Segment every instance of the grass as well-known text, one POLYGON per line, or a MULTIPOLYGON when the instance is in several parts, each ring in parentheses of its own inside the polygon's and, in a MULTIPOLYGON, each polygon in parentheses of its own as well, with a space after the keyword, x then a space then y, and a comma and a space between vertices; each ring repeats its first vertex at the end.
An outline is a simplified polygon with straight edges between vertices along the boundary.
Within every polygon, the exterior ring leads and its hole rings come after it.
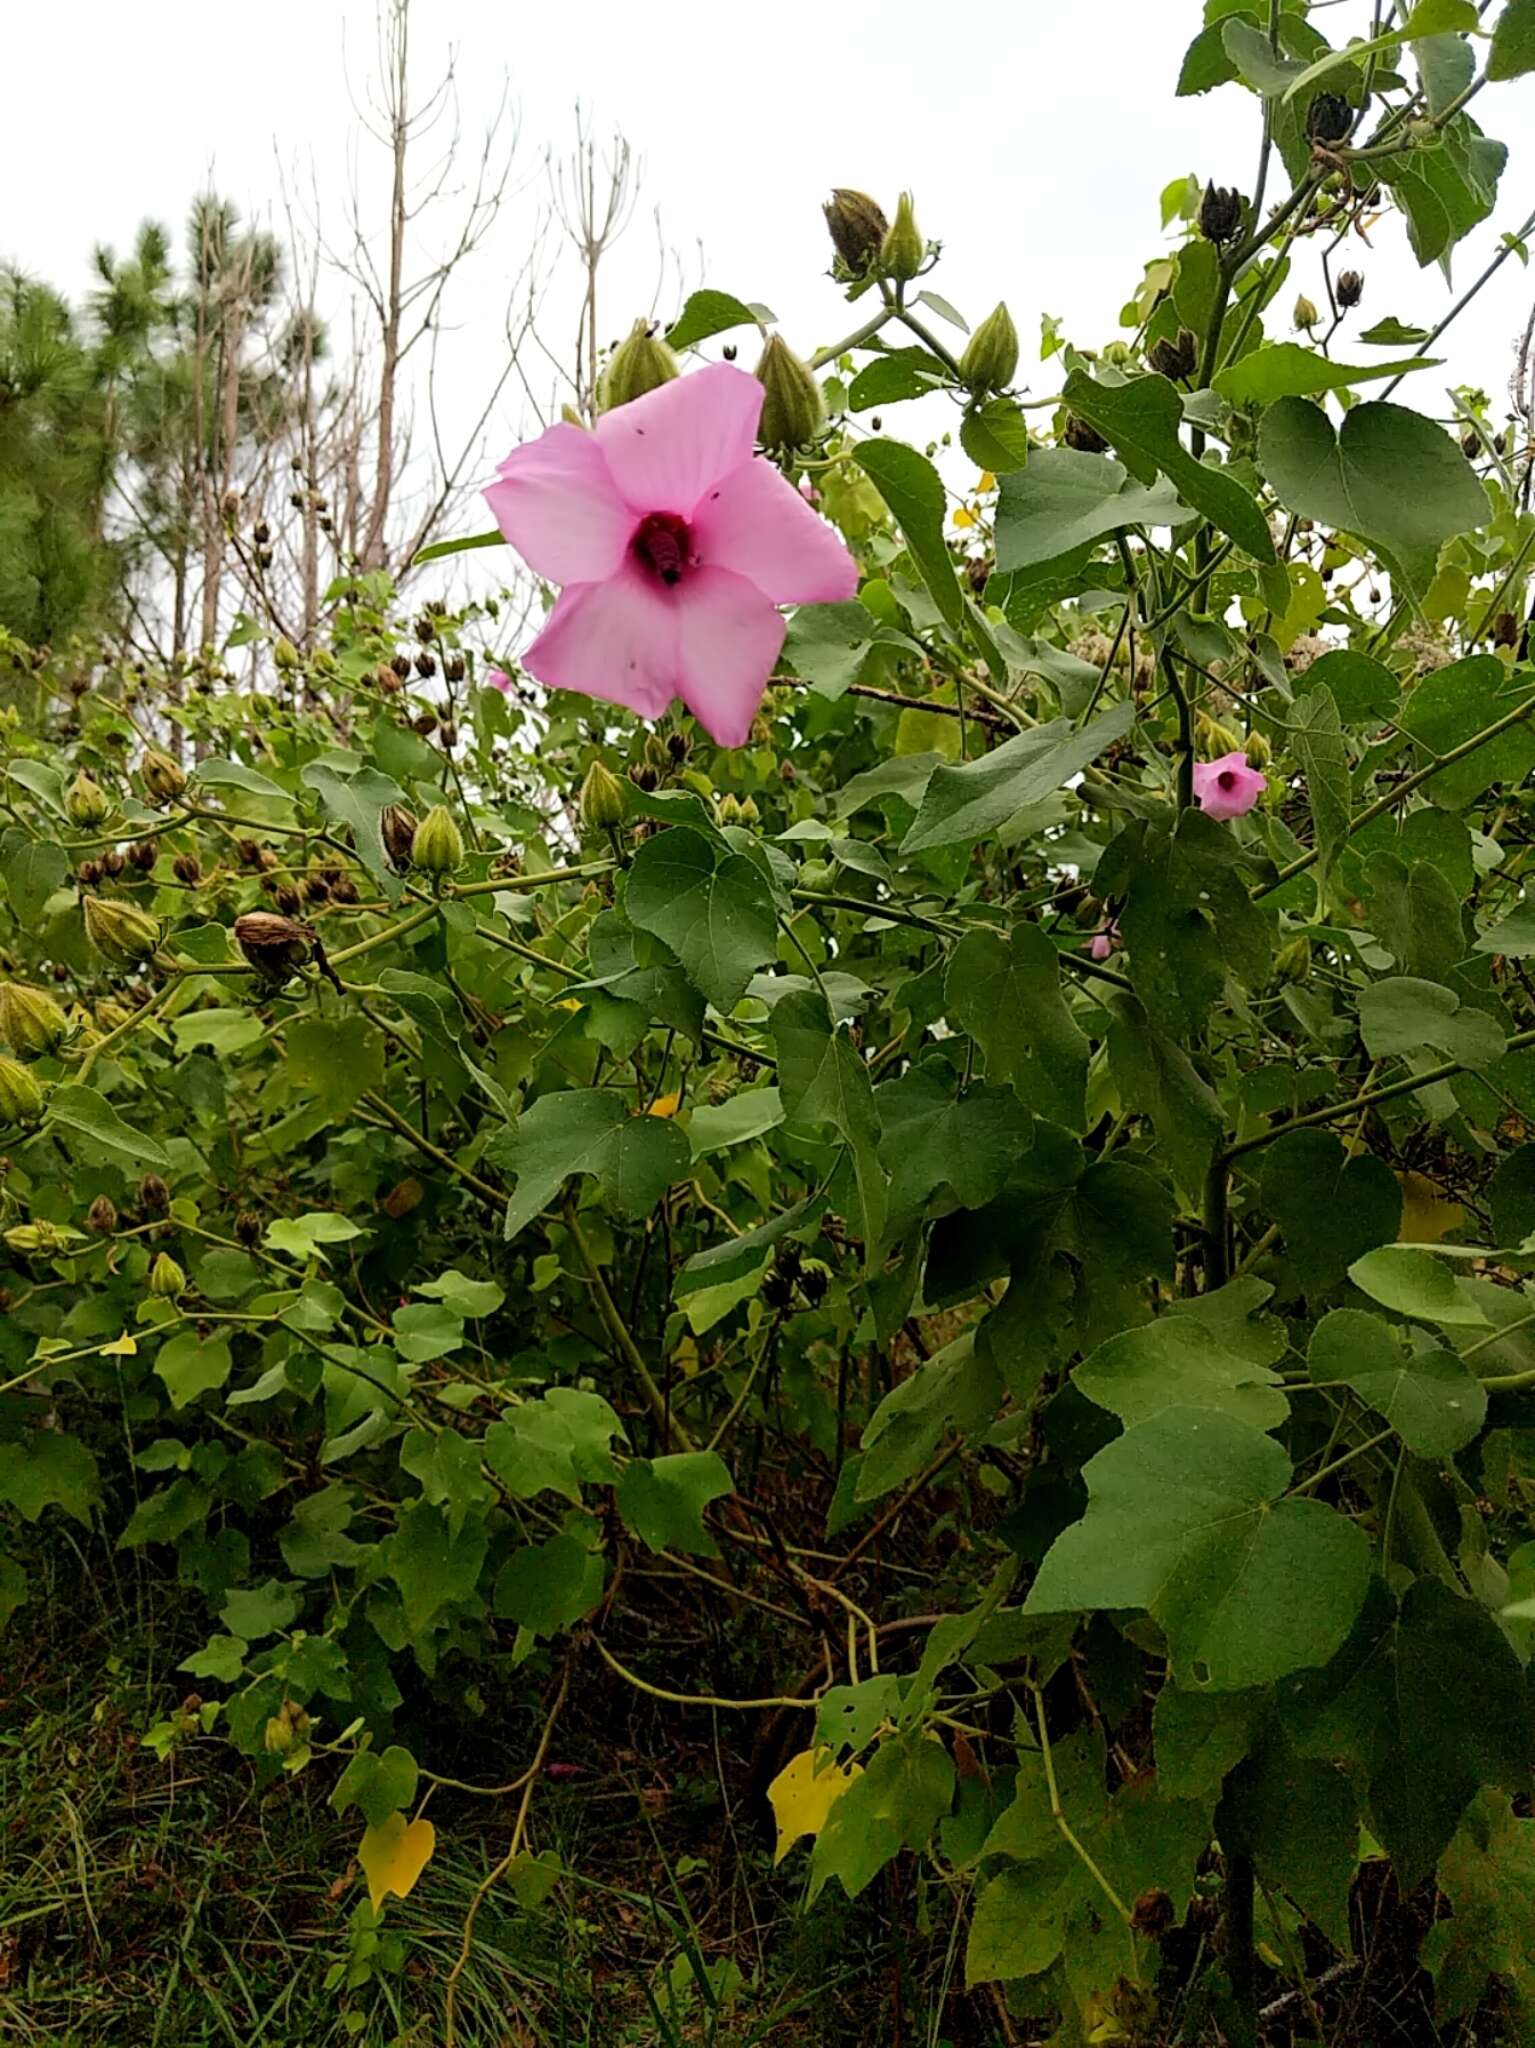
MULTIPOLYGON (((270 1787, 220 1738, 193 1741, 162 1762, 142 1737, 186 1695, 187 1594, 136 1560, 73 1554, 55 1545, 32 1562, 41 1589, 6 1632, 0 1675, 0 2040, 25 2048, 440 2048, 445 1984, 476 1887, 506 1846, 512 1805, 436 1790, 429 1806, 439 1848, 411 1897, 392 1901, 375 1933, 354 1859, 360 1823, 337 1820, 326 1803, 336 1768, 324 1760, 270 1787)), ((457 1996, 457 2048, 850 2048, 875 2036, 921 2048, 1002 2044, 989 2026, 952 2033, 921 1987, 921 1957, 929 1947, 941 1978, 946 1944, 892 1936, 883 1886, 855 1906, 829 1894, 811 1916, 796 1911, 803 1871, 774 1878, 760 1828, 739 1803, 746 1759, 706 1726, 693 1753, 675 1750, 676 1729, 630 1729, 624 1747, 601 1710, 565 1736, 578 1775, 539 1792, 534 1846, 556 1850, 571 1873, 540 1912, 523 1913, 503 1886, 485 1898, 457 1996), (900 2000, 895 2033, 872 2022, 900 2000)), ((525 1694, 506 1726, 488 1714, 443 1769, 479 1781, 504 1777, 529 1724, 525 1694)))

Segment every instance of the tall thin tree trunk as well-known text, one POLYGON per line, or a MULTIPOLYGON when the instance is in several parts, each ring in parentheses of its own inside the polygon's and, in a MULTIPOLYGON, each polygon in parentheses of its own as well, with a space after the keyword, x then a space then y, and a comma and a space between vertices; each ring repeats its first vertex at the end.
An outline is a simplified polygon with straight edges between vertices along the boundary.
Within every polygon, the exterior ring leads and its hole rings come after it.
POLYGON ((377 439, 375 477, 363 551, 363 566, 371 570, 385 564, 385 534, 393 482, 396 393, 400 352, 402 280, 406 218, 406 163, 409 129, 407 64, 409 0, 392 0, 390 27, 391 75, 389 97, 390 133, 392 160, 389 272, 382 333, 382 349, 376 430, 377 439))

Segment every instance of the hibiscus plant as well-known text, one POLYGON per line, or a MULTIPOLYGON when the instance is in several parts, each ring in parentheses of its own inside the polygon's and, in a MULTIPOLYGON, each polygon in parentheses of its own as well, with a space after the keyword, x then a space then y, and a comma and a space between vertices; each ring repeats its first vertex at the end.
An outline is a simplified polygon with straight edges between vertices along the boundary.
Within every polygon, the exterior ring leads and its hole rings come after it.
MULTIPOLYGON (((1531 2038, 1529 1657, 1535 1642, 1535 913, 1523 896, 1535 755, 1529 425, 1434 377, 1455 245, 1498 207, 1497 82, 1535 68, 1535 6, 1427 0, 1380 9, 1369 41, 1332 49, 1324 8, 1210 2, 1178 89, 1252 99, 1256 161, 1167 189, 1157 252, 1106 345, 1046 337, 1031 365, 1005 306, 970 327, 937 291, 916 208, 839 190, 827 208, 846 336, 798 350, 758 304, 709 288, 614 352, 595 417, 569 417, 514 449, 486 490, 507 579, 541 607, 439 600, 402 614, 382 572, 342 579, 327 645, 242 644, 147 668, 107 649, 6 647, 0 919, 0 1617, 38 1629, 44 1554, 130 1552, 180 1583, 190 1638, 153 1745, 235 1744, 262 1785, 315 1774, 359 1836, 358 1954, 419 1882, 470 1778, 507 1780, 506 1851, 461 1918, 464 1955, 492 1884, 530 1913, 581 1878, 540 1833, 555 1743, 589 1759, 638 1712, 704 1745, 725 1727, 750 1819, 777 1818, 779 1875, 812 1914, 902 1863, 962 1959, 972 2040, 1249 2042, 1305 2018, 1362 2041, 1412 1972, 1447 2039, 1531 2038), (1400 235, 1423 266, 1421 306, 1376 304, 1370 249, 1400 235), (1400 1929, 1377 1994, 1366 1915, 1400 1929)), ((439 2039, 454 2040, 460 1962, 442 1971, 439 2039)))

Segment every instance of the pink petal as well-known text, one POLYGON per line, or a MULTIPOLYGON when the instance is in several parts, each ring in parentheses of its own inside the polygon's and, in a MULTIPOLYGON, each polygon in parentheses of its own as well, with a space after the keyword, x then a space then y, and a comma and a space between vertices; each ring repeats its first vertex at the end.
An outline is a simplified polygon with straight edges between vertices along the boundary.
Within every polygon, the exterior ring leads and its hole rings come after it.
POLYGON ((724 746, 739 746, 745 742, 784 638, 785 624, 780 614, 756 586, 743 577, 722 569, 705 567, 691 573, 680 588, 680 696, 713 740, 724 746))
POLYGON ((619 491, 636 514, 666 510, 688 520, 707 490, 750 458, 764 394, 755 378, 733 365, 721 363, 687 374, 601 416, 594 433, 619 491))
POLYGON ((570 585, 563 591, 540 634, 522 657, 522 667, 546 686, 579 692, 625 706, 645 718, 660 717, 678 690, 680 609, 672 595, 627 564, 618 574, 603 582, 570 585))
POLYGON ((850 599, 857 593, 858 570, 839 534, 810 508, 797 490, 765 459, 752 458, 715 485, 699 503, 690 526, 700 561, 747 577, 775 603, 826 602, 850 599))
POLYGON ((485 671, 483 681, 485 686, 494 688, 504 694, 511 694, 514 687, 510 677, 501 668, 491 668, 485 671))
POLYGON ((620 565, 635 522, 610 473, 600 446, 592 433, 562 422, 513 452, 500 467, 498 478, 483 493, 504 536, 538 575, 556 583, 592 583, 611 576, 620 565))

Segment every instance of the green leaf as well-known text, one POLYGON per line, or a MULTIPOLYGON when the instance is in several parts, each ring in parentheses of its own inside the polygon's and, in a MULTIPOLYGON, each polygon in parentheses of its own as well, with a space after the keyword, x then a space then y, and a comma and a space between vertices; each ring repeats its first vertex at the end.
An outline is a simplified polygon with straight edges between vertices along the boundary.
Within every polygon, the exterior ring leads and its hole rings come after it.
POLYGON ((184 1658, 175 1668, 195 1677, 210 1678, 223 1685, 233 1685, 242 1677, 249 1645, 237 1636, 215 1634, 203 1649, 184 1658))
POLYGON ((1349 1945, 1349 1899, 1358 1857, 1359 1819, 1355 1795, 1347 1777, 1332 1764, 1298 1756, 1277 1737, 1240 1765, 1227 1789, 1216 1820, 1223 1847, 1251 1856, 1262 1881, 1283 1891, 1339 1948, 1349 1945))
POLYGON ((1300 71, 1290 82, 1285 93, 1286 100, 1297 100, 1310 91, 1339 66, 1393 50, 1413 40, 1434 35, 1477 29, 1479 18, 1473 0, 1419 0, 1402 26, 1338 50, 1331 50, 1300 71))
POLYGON ((1508 0, 1494 27, 1486 74, 1491 81, 1509 80, 1535 70, 1535 0, 1508 0))
POLYGON ((1269 1683, 1300 1668, 1326 1663, 1343 1641, 1364 1597, 1370 1569, 1369 1542, 1353 1522, 1313 1499, 1282 1499, 1291 1477, 1291 1460, 1272 1438, 1229 1416, 1206 1409, 1168 1409, 1110 1443, 1082 1468, 1090 1496, 1085 1519, 1062 1532, 1047 1554, 1025 1605, 1025 1613, 1067 1612, 1078 1609, 1145 1609, 1163 1625, 1176 1681, 1185 1688, 1227 1691, 1269 1683), (1308 1596, 1297 1602, 1294 1588, 1304 1585, 1308 1596))
POLYGON ((1242 855, 1226 827, 1195 808, 1133 821, 1110 843, 1097 868, 1094 885, 1101 895, 1125 897, 1118 923, 1128 945, 1131 980, 1152 1024, 1180 1041, 1196 1041, 1210 1012, 1222 998, 1229 973, 1253 989, 1269 979, 1273 933, 1268 920, 1251 898, 1238 866, 1242 855))
POLYGON ((681 1269, 674 1285, 674 1297, 679 1301, 704 1290, 734 1283, 764 1264, 772 1248, 790 1234, 809 1225, 825 1203, 808 1198, 775 1215, 751 1230, 729 1238, 690 1257, 681 1269))
POLYGON ((1124 736, 1134 722, 1135 705, 1121 701, 1077 732, 1066 719, 1056 719, 1016 736, 979 759, 955 766, 941 761, 932 769, 916 819, 901 845, 903 856, 990 838, 1022 810, 1065 786, 1106 748, 1124 736))
POLYGON ((288 1069, 296 1083, 313 1091, 321 1105, 332 1115, 340 1116, 356 1102, 365 1091, 378 1088, 384 1079, 384 1036, 360 1015, 348 1013, 334 1016, 316 1015, 296 1019, 286 1026, 285 1037, 288 1069))
POLYGON ((881 406, 921 397, 951 383, 951 374, 942 362, 923 347, 905 347, 874 356, 854 377, 848 389, 848 403, 850 411, 861 412, 881 406))
POLYGON ((412 566, 418 566, 459 553, 508 544, 498 529, 474 535, 447 539, 429 544, 412 558, 412 566))
POLYGON ((774 1008, 771 1027, 777 1049, 780 1088, 786 1123, 791 1126, 829 1125, 849 1147, 863 1212, 862 1227, 867 1257, 872 1260, 884 1226, 887 1190, 878 1157, 879 1122, 872 1086, 862 1058, 846 1032, 834 1026, 824 996, 809 989, 787 995, 774 1008))
POLYGON ((352 1756, 330 1797, 330 1806, 339 1816, 353 1806, 359 1808, 370 1827, 382 1826, 392 1813, 407 1811, 415 1802, 420 1774, 413 1754, 399 1745, 390 1745, 381 1752, 365 1749, 352 1756))
POLYGON ((64 1128, 86 1139, 89 1145, 115 1163, 132 1171, 156 1170, 164 1173, 170 1169, 170 1158, 158 1141, 129 1126, 97 1090, 77 1084, 62 1084, 53 1089, 47 1100, 47 1125, 64 1128))
POLYGON ((969 1437, 989 1425, 1001 1404, 1004 1387, 987 1350, 977 1345, 970 1331, 929 1359, 884 1397, 862 1433, 863 1458, 854 1493, 859 1502, 871 1501, 907 1482, 929 1462, 949 1434, 969 1437))
POLYGON ((47 1507, 56 1505, 88 1529, 91 1525, 91 1509, 101 1502, 100 1474, 94 1455, 80 1440, 62 1431, 40 1428, 17 1440, 0 1442, 0 1502, 12 1506, 27 1522, 36 1522, 47 1507))
POLYGON ((617 1212, 634 1218, 648 1214, 669 1184, 686 1176, 693 1156, 685 1134, 669 1119, 630 1115, 622 1099, 611 1091, 574 1089, 542 1096, 487 1147, 486 1159, 516 1176, 516 1187, 506 1210, 502 1234, 508 1240, 517 1235, 554 1197, 567 1179, 579 1175, 596 1177, 617 1212))
MULTIPOLYGON (((1535 696, 1520 688, 1510 689, 1508 672, 1495 655, 1469 656, 1423 678, 1412 691, 1400 711, 1400 726, 1434 757, 1441 757, 1471 740, 1510 712, 1524 696, 1535 712, 1535 696)), ((1439 808, 1461 810, 1493 784, 1518 785, 1535 765, 1535 733, 1528 723, 1519 723, 1439 771, 1424 785, 1424 794, 1439 808)))
POLYGON ((524 1545, 513 1551, 498 1573, 493 1594, 494 1612, 543 1637, 552 1636, 581 1618, 601 1599, 605 1575, 602 1558, 572 1533, 563 1532, 542 1543, 524 1545))
POLYGON ((1457 444, 1435 423, 1402 407, 1378 401, 1357 406, 1348 413, 1339 436, 1321 407, 1301 398, 1284 398, 1265 411, 1259 433, 1257 465, 1287 510, 1361 535, 1387 552, 1420 596, 1432 579, 1440 546, 1449 539, 1484 525, 1490 513, 1486 493, 1457 444), (1412 475, 1413 489, 1402 490, 1402 476, 1412 475))
POLYGON ((1007 936, 978 930, 967 933, 951 952, 945 980, 945 1003, 952 1021, 975 1038, 986 1058, 986 1072, 993 1081, 1011 1084, 1022 1101, 1041 1115, 1079 1132, 1085 1128, 1089 1043, 1076 1024, 1060 992, 1058 953, 1040 925, 1020 922, 1007 936))
POLYGON ((1503 1031, 1485 1012, 1462 1005, 1455 992, 1441 983, 1396 976, 1362 989, 1358 1003, 1361 1034, 1372 1060, 1419 1055, 1425 1046, 1436 1048, 1447 1057, 1472 1068, 1487 1067, 1503 1056, 1506 1043, 1503 1031))
POLYGON ((248 796, 267 802, 275 801, 290 807, 294 801, 292 794, 266 776, 238 761, 223 759, 212 759, 197 765, 191 780, 196 784, 211 788, 233 788, 248 796))
POLYGON ((232 1352, 226 1339, 213 1337, 201 1342, 195 1330, 185 1329, 168 1338, 156 1354, 154 1370, 167 1388, 172 1408, 178 1412, 187 1407, 202 1393, 220 1388, 226 1383, 232 1368, 232 1352))
POLYGON ((882 1867, 905 1847, 923 1847, 952 1803, 955 1785, 954 1766, 942 1741, 930 1740, 920 1728, 892 1735, 882 1743, 865 1771, 839 1796, 815 1842, 811 1864, 810 1897, 812 1902, 833 1876, 850 1898, 857 1897, 882 1867))
POLYGON ((694 1555, 717 1556, 717 1546, 702 1522, 705 1509, 715 1500, 733 1492, 733 1480, 722 1459, 714 1451, 676 1453, 656 1459, 634 1459, 622 1470, 615 1493, 616 1507, 625 1526, 655 1554, 672 1547, 694 1555))
POLYGON ((1218 373, 1212 387, 1233 403, 1267 405, 1286 397, 1307 397, 1325 392, 1350 389, 1364 382, 1405 375, 1419 369, 1437 366, 1437 360, 1419 356, 1361 366, 1343 365, 1313 350, 1291 343, 1274 343, 1260 347, 1218 373))
POLYGON ((9 847, 0 866, 16 918, 25 926, 36 925, 51 898, 64 883, 70 872, 69 858, 61 847, 49 841, 21 839, 9 847))
POLYGON ((194 1010, 173 1020, 171 1027, 178 1049, 185 1051, 201 1046, 222 1057, 250 1049, 266 1037, 268 1026, 257 1013, 250 1009, 211 1008, 194 1010))
POLYGON ((392 903, 399 895, 403 884, 387 861, 378 820, 384 807, 405 802, 405 795, 396 782, 370 766, 359 765, 351 775, 341 773, 331 761, 312 761, 302 768, 301 779, 305 786, 315 791, 327 812, 350 829, 357 854, 392 903))
POLYGON ((1454 887, 1439 869, 1426 860, 1415 861, 1409 866, 1387 851, 1373 852, 1365 864, 1365 882, 1369 900, 1369 918, 1375 933, 1406 975, 1432 980, 1447 977, 1465 955, 1460 900, 1454 887))
POLYGON ((668 347, 680 351, 719 334, 744 325, 762 326, 758 310, 723 291, 702 289, 690 294, 679 317, 664 336, 668 347))
POLYGON ((1014 400, 994 396, 967 410, 960 427, 960 442, 965 453, 982 471, 991 471, 999 477, 1021 469, 1031 456, 1027 418, 1014 400))
POLYGON ((1527 1789, 1529 1766, 1528 1708, 1523 1670, 1505 1635, 1488 1612, 1430 1575, 1411 1584, 1399 1606, 1378 1591, 1343 1651, 1327 1670, 1284 1689, 1280 1713, 1297 1749, 1321 1757, 1347 1756, 1368 1774, 1372 1830, 1392 1855, 1400 1884, 1410 1889, 1427 1876, 1453 1835, 1462 1811, 1481 1785, 1499 1785, 1519 1795, 1527 1789), (1475 1711, 1467 1712, 1466 1680, 1475 1684, 1475 1711))
POLYGON ((919 573, 947 626, 957 632, 965 619, 965 606, 944 535, 947 500, 942 480, 933 465, 913 448, 887 439, 871 439, 849 451, 874 484, 897 523, 919 573))
POLYGON ((1401 693, 1400 683, 1392 671, 1383 664, 1353 650, 1340 648, 1330 650, 1309 666, 1304 680, 1312 692, 1324 686, 1337 702, 1340 719, 1346 727, 1382 721, 1395 712, 1401 693))
POLYGON ((1345 1384, 1385 1419, 1415 1456, 1446 1459, 1475 1439, 1485 1422, 1487 1393, 1456 1356, 1445 1350, 1405 1353, 1397 1330, 1380 1317, 1344 1307, 1325 1316, 1312 1333, 1307 1366, 1314 1384, 1345 1384))
POLYGON ((783 658, 825 698, 837 700, 857 678, 872 645, 893 645, 915 653, 917 644, 907 635, 879 621, 860 601, 798 606, 790 619, 783 649, 783 658))
POLYGON ((1313 823, 1313 840, 1319 854, 1316 872, 1319 885, 1326 877, 1349 834, 1351 815, 1348 758, 1341 731, 1339 705, 1329 690, 1314 687, 1296 701, 1289 745, 1305 778, 1313 823))
POLYGON ((264 1241, 271 1247, 303 1262, 315 1259, 325 1262, 324 1245, 349 1242, 362 1234, 361 1226, 334 1212, 306 1212, 295 1218, 280 1218, 267 1225, 264 1241))
POLYGON ((387 1569, 400 1593, 407 1627, 413 1636, 425 1629, 448 1603, 469 1600, 474 1592, 488 1541, 483 1523, 469 1523, 454 1537, 442 1512, 423 1500, 403 1508, 387 1546, 387 1569))
POLYGON ((553 1387, 540 1399, 516 1404, 485 1432, 483 1447, 486 1461, 515 1498, 526 1500, 548 1490, 579 1504, 583 1484, 613 1484, 617 1474, 610 1447, 613 1438, 624 1438, 622 1423, 606 1400, 590 1390, 553 1387))
POLYGON ((964 1207, 978 1210, 1000 1193, 1016 1161, 1032 1144, 1034 1118, 1009 1090, 981 1084, 956 1097, 954 1071, 941 1059, 921 1063, 880 1087, 874 1099, 883 1131, 879 1147, 880 1161, 890 1176, 888 1233, 894 1237, 916 1220, 937 1190, 947 1187, 964 1207))
POLYGON ((748 1142, 779 1126, 784 1117, 781 1093, 775 1086, 747 1088, 716 1105, 705 1103, 693 1110, 688 1130, 693 1156, 698 1158, 748 1142))
POLYGON ((1486 1321, 1479 1308, 1462 1295, 1451 1269, 1426 1251, 1392 1243, 1355 1260, 1348 1270, 1353 1283, 1380 1305, 1411 1319, 1448 1326, 1482 1326, 1486 1321))
POLYGON ((777 925, 772 893, 762 871, 754 861, 690 826, 678 825, 647 839, 637 850, 626 882, 625 909, 632 924, 662 940, 680 961, 689 978, 716 1009, 727 1014, 743 994, 753 973, 776 956, 777 925))
POLYGON ((1475 942, 1474 952, 1497 955, 1507 958, 1526 959, 1535 953, 1535 900, 1524 899, 1502 920, 1482 933, 1475 942))
POLYGON ((1197 460, 1180 441, 1183 406, 1176 388, 1164 377, 1150 374, 1118 386, 1100 383, 1079 368, 1068 377, 1064 393, 1065 404, 1097 429, 1145 485, 1159 469, 1173 485, 1184 503, 1196 509, 1258 561, 1267 563, 1277 559, 1267 522, 1251 494, 1230 474, 1197 460))
POLYGON ((1134 1428, 1171 1408, 1215 1411, 1234 1417, 1259 1430, 1271 1430, 1285 1421, 1290 1410, 1277 1372, 1224 1342, 1221 1331, 1196 1317, 1172 1315, 1118 1334, 1097 1348, 1072 1374, 1073 1385, 1084 1395, 1134 1428))
POLYGON ((1169 1682, 1158 1693, 1153 1710, 1154 1747, 1159 1784, 1170 1797, 1192 1799, 1212 1794, 1246 1753, 1262 1706, 1253 1697, 1239 1693, 1209 1694, 1185 1691, 1169 1682))
POLYGON ((1260 1177, 1260 1201, 1279 1227, 1300 1282, 1307 1295, 1322 1295, 1338 1284, 1360 1256, 1396 1239, 1403 1211, 1400 1185, 1384 1162, 1367 1153, 1351 1159, 1337 1136, 1323 1130, 1301 1130, 1283 1135, 1266 1149, 1260 1177))
MULTIPOLYGON (((1499 1982, 1523 2032, 1535 2005, 1535 1820, 1515 1816, 1511 1800, 1489 1789, 1473 1800, 1454 1839, 1438 1861, 1434 1883, 1452 1910, 1430 1930, 1420 1952, 1420 1962, 1434 1979, 1436 2011, 1451 2020, 1467 2019, 1487 1994, 1489 1976, 1499 1982)), ((1535 67, 1534 53, 1526 69, 1535 67)))
POLYGON ((1107 456, 1064 448, 1034 450, 1026 466, 1002 477, 995 516, 996 568, 1003 574, 1061 557, 1077 547, 1133 525, 1166 526, 1186 522, 1192 515, 1166 480, 1147 486, 1131 478, 1123 464, 1107 456))
POLYGON ((1225 52, 1242 80, 1265 98, 1281 97, 1304 68, 1296 60, 1274 55, 1267 32, 1248 20, 1235 16, 1223 22, 1222 37, 1225 52))
POLYGON ((1222 1138, 1224 1118, 1219 1100, 1178 1041, 1151 1026, 1140 1003, 1128 1005, 1111 1019, 1107 1042, 1110 1070, 1121 1101, 1149 1115, 1178 1185, 1191 1197, 1200 1198, 1213 1155, 1222 1138))
POLYGON ((269 1578, 258 1586, 234 1588, 229 1594, 219 1619, 224 1630, 251 1643, 289 1628, 299 1615, 301 1601, 300 1590, 269 1578))

